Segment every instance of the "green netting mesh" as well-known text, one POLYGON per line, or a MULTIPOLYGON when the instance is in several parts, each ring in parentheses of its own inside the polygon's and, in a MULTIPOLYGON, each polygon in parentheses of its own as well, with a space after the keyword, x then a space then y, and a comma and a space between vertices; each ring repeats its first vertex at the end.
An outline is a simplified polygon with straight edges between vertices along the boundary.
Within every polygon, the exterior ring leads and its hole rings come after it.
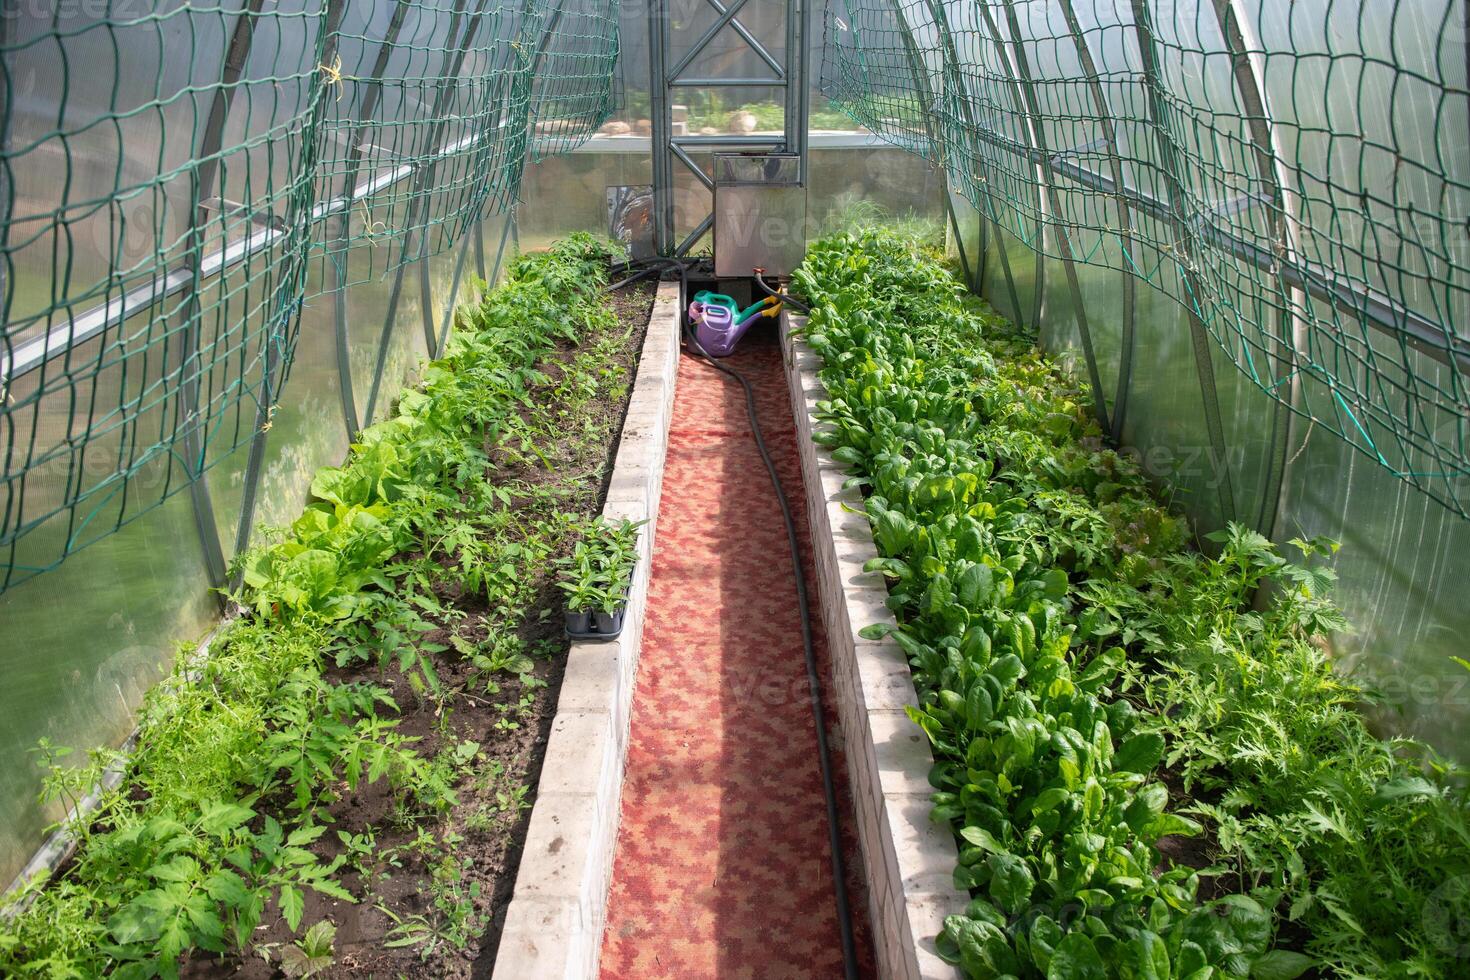
MULTIPOLYGON (((838 0, 827 24, 826 94, 874 133, 936 159, 990 228, 999 228, 1050 260, 1036 272, 1064 276, 1103 422, 1120 432, 1132 366, 1133 282, 1143 282, 1176 298, 1190 313, 1211 443, 1224 456, 1209 350, 1215 346, 1280 408, 1271 423, 1276 485, 1287 454, 1318 428, 1346 441, 1387 470, 1462 515, 1470 513, 1470 91, 1466 83, 1470 22, 1463 0, 1393 0, 1356 4, 1263 0, 838 0), (1123 279, 1122 370, 1105 384, 1088 330, 1088 297, 1080 295, 1076 267, 1083 263, 1117 270, 1123 279)), ((1239 515, 1227 479, 1220 488, 1226 516, 1239 515)))
POLYGON ((609 81, 615 78, 620 49, 618 5, 602 0, 561 0, 554 6, 537 40, 531 93, 533 120, 532 159, 540 159, 569 150, 589 138, 617 107, 617 88, 609 81))
POLYGON ((246 443, 259 449, 292 360, 301 304, 336 296, 344 409, 350 430, 370 420, 354 401, 341 296, 356 283, 393 281, 384 345, 404 287, 404 271, 449 248, 487 216, 514 207, 535 118, 539 153, 567 151, 599 125, 610 109, 619 30, 613 0, 585 0, 574 10, 558 0, 290 0, 189 3, 179 0, 114 0, 102 5, 60 5, 47 12, 11 10, 0 20, 0 291, 3 297, 0 517, 0 590, 48 567, 183 490, 191 490, 207 553, 215 530, 203 471, 246 443))
POLYGON ((933 81, 936 76, 944 83, 937 62, 931 63, 939 48, 924 42, 932 33, 932 21, 924 4, 883 3, 830 5, 821 86, 836 107, 891 143, 933 160, 943 148, 934 131, 932 114, 937 104, 933 81), (870 43, 880 37, 885 43, 870 43))

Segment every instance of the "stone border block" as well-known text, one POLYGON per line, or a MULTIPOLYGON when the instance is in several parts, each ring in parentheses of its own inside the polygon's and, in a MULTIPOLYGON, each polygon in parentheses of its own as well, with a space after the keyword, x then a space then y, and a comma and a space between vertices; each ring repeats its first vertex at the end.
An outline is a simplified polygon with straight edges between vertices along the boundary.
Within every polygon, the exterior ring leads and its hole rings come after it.
POLYGON ((825 426, 816 420, 816 403, 827 396, 816 375, 822 362, 791 330, 804 322, 797 318, 782 325, 783 356, 797 431, 821 606, 832 656, 836 706, 846 738, 848 768, 866 877, 879 977, 900 980, 958 977, 958 971, 938 957, 934 943, 946 915, 963 914, 968 898, 951 884, 958 857, 952 835, 930 821, 928 772, 934 762, 927 740, 902 710, 917 703, 907 659, 893 640, 865 640, 857 634, 870 624, 894 623, 881 575, 862 572, 863 563, 877 555, 858 489, 842 487, 849 474, 811 435, 825 426))

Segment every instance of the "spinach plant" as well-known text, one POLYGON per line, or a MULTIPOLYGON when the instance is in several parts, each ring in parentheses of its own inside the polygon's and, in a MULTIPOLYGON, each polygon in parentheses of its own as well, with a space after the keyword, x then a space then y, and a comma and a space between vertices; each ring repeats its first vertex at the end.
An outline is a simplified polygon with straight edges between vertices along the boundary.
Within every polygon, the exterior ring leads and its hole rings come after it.
POLYGON ((1302 562, 1289 562, 1259 535, 1234 525, 1213 536, 1214 556, 1190 549, 1190 528, 1160 505, 1133 461, 1107 448, 1079 385, 1036 349, 1035 341, 965 294, 936 258, 890 232, 827 237, 810 248, 795 283, 813 303, 805 338, 822 359, 824 443, 867 493, 865 506, 898 622, 893 638, 908 656, 921 705, 910 714, 935 747, 933 818, 952 828, 960 848, 954 883, 973 896, 966 913, 946 921, 940 951, 974 977, 1296 977, 1310 969, 1346 977, 1445 976, 1456 971, 1454 923, 1470 918, 1470 889, 1449 887, 1470 872, 1464 774, 1419 744, 1374 738, 1355 706, 1365 695, 1332 671, 1322 638, 1347 626, 1329 601, 1331 544, 1299 540, 1302 562), (1205 861, 1170 861, 1160 846, 1193 837, 1205 861))

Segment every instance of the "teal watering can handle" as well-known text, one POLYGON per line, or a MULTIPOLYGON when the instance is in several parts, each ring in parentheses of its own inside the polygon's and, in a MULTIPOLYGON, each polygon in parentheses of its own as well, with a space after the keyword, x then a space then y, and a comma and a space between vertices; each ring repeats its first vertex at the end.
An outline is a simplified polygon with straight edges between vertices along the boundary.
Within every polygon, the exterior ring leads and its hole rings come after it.
POLYGON ((736 301, 731 297, 705 290, 695 294, 694 301, 709 305, 716 305, 728 307, 733 315, 738 309, 736 301))

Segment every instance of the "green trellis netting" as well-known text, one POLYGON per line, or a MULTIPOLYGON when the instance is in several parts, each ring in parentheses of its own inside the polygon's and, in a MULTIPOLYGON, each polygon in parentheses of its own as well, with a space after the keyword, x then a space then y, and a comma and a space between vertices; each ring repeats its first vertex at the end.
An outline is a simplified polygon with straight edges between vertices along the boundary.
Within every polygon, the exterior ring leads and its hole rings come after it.
MULTIPOLYGON (((448 333, 428 303, 427 259, 461 242, 487 216, 513 209, 527 155, 567 152, 592 133, 611 111, 619 26, 615 0, 452 0, 236 0, 212 4, 165 0, 114 0, 45 11, 8 11, 0 21, 0 280, 4 342, 0 350, 0 443, 5 454, 0 489, 0 591, 52 566, 187 489, 208 553, 216 531, 204 470, 248 445, 247 502, 279 395, 289 375, 303 303, 334 303, 344 421, 350 432, 372 421, 386 359, 380 354, 370 385, 354 384, 347 351, 346 290, 366 282, 391 282, 382 349, 405 291, 422 287, 427 348, 434 352, 448 333)), ((216 538, 205 561, 218 578, 222 551, 216 538)))
POLYGON ((824 89, 832 100, 884 139, 928 156, 977 210, 986 234, 1029 247, 1019 253, 1001 249, 999 282, 1018 315, 1037 321, 1043 296, 1066 295, 1103 426, 1119 435, 1127 415, 1141 283, 1176 298, 1187 311, 1221 513, 1271 528, 1287 456, 1317 429, 1343 440, 1388 471, 1463 517, 1470 516, 1470 18, 1464 0, 1374 0, 1350 5, 1317 0, 836 0, 828 16, 824 89), (1228 468, 1213 363, 1220 354, 1271 399, 1268 461, 1247 489, 1228 468), (1103 363, 1080 283, 1093 267, 1116 271, 1122 325, 1108 345, 1115 370, 1103 363))
POLYGON ((579 0, 574 4, 564 4, 552 10, 534 53, 531 94, 534 125, 532 135, 532 158, 538 160, 567 151, 588 139, 616 108, 618 90, 610 80, 615 80, 620 50, 618 6, 608 0, 579 0))

